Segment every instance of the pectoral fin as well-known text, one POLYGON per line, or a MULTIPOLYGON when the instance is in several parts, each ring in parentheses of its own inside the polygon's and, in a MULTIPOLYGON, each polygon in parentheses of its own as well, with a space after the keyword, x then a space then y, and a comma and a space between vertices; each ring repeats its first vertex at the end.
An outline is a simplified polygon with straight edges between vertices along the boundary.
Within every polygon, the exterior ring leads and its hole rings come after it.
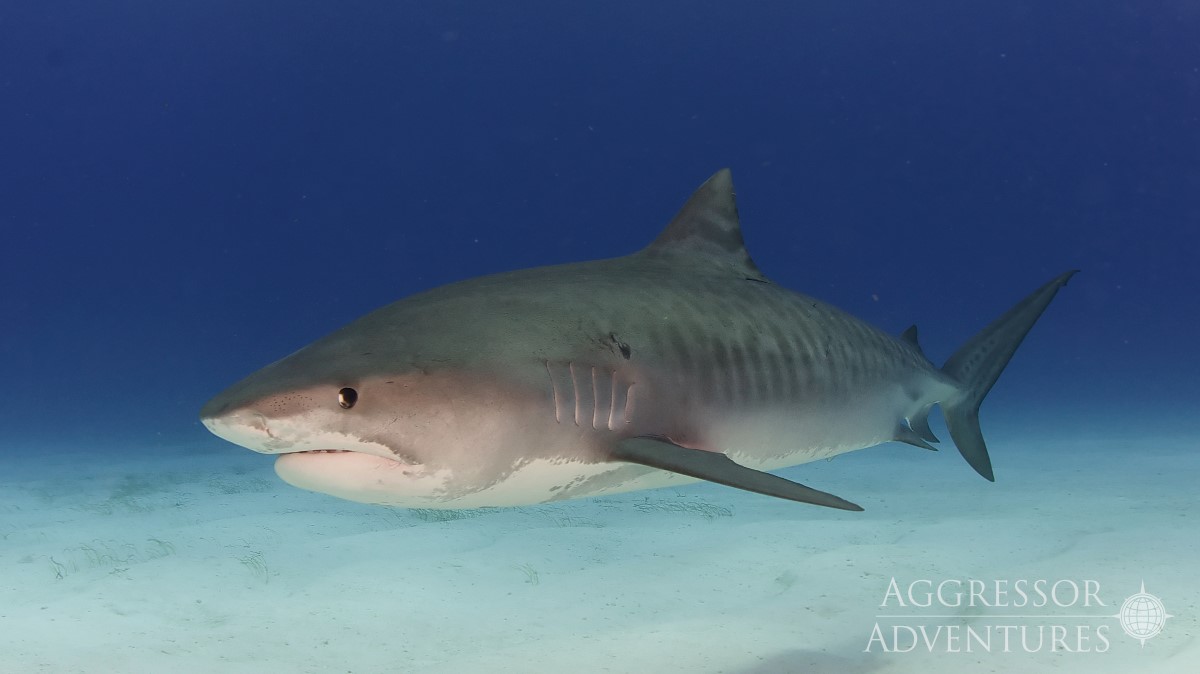
POLYGON ((640 437, 628 439, 616 444, 608 453, 611 460, 629 462, 669 471, 728 486, 770 496, 844 510, 857 511, 864 510, 860 506, 828 493, 819 491, 775 475, 740 465, 722 453, 681 447, 663 439, 640 437))

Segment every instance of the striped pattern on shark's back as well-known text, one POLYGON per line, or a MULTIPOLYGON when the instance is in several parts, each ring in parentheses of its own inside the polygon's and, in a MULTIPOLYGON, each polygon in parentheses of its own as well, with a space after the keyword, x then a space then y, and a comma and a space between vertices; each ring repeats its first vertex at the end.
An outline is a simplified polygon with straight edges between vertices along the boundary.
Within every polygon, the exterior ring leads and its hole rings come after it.
POLYGON ((925 370, 930 366, 915 349, 819 301, 760 282, 722 277, 655 276, 633 284, 653 287, 655 292, 628 290, 620 307, 611 311, 620 334, 634 334, 633 351, 660 365, 660 374, 685 404, 745 408, 767 403, 801 404, 808 400, 848 394, 874 382, 900 380, 901 370, 925 370), (671 304, 664 304, 662 297, 672 297, 671 304))

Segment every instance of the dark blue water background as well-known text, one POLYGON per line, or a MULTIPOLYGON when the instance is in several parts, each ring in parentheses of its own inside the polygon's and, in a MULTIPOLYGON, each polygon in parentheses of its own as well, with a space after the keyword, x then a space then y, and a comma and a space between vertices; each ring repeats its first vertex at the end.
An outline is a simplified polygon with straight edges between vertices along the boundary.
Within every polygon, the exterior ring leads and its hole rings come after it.
POLYGON ((892 332, 918 321, 926 348, 936 362, 1030 289, 1069 267, 1084 269, 1046 315, 984 408, 1008 422, 1033 424, 1067 435, 1101 432, 1136 434, 1196 430, 1200 284, 1200 4, 1191 1, 937 2, 611 2, 50 1, 16 0, 0 4, 0 442, 14 449, 219 444, 195 420, 200 404, 228 383, 377 306, 424 288, 469 276, 533 265, 625 254, 651 240, 693 188, 720 166, 733 167, 746 237, 759 266, 778 282, 826 299, 892 332))

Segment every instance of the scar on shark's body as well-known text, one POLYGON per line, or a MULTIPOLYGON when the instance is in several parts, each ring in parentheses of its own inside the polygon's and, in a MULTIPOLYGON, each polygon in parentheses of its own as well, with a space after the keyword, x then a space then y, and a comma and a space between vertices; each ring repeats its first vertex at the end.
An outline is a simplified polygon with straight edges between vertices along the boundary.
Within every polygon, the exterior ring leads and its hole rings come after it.
POLYGON ((968 341, 939 368, 922 353, 915 325, 894 337, 818 300, 781 288, 763 275, 744 248, 729 170, 719 171, 703 184, 651 245, 626 257, 521 270, 467 280, 419 293, 373 312, 231 386, 203 406, 202 421, 214 434, 258 452, 277 455, 276 472, 291 485, 356 501, 411 507, 459 508, 532 504, 705 480, 780 498, 849 510, 862 510, 849 501, 766 472, 892 441, 934 450, 928 418, 934 406, 941 406, 953 444, 976 472, 992 481, 993 469, 978 423, 979 406, 1034 323, 1075 272, 1065 272, 1036 290, 968 341))

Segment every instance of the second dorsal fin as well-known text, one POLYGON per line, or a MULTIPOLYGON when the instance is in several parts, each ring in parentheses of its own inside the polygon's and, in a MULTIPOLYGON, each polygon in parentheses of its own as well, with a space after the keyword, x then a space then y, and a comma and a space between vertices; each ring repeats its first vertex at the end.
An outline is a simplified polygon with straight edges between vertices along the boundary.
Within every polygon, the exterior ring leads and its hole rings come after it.
POLYGON ((642 253, 647 256, 679 259, 680 261, 697 262, 727 271, 731 274, 757 281, 767 281, 746 251, 740 228, 730 169, 721 169, 698 188, 662 232, 642 253))
POLYGON ((905 330, 900 336, 901 339, 915 348, 919 353, 924 354, 918 340, 918 330, 915 324, 905 330))

